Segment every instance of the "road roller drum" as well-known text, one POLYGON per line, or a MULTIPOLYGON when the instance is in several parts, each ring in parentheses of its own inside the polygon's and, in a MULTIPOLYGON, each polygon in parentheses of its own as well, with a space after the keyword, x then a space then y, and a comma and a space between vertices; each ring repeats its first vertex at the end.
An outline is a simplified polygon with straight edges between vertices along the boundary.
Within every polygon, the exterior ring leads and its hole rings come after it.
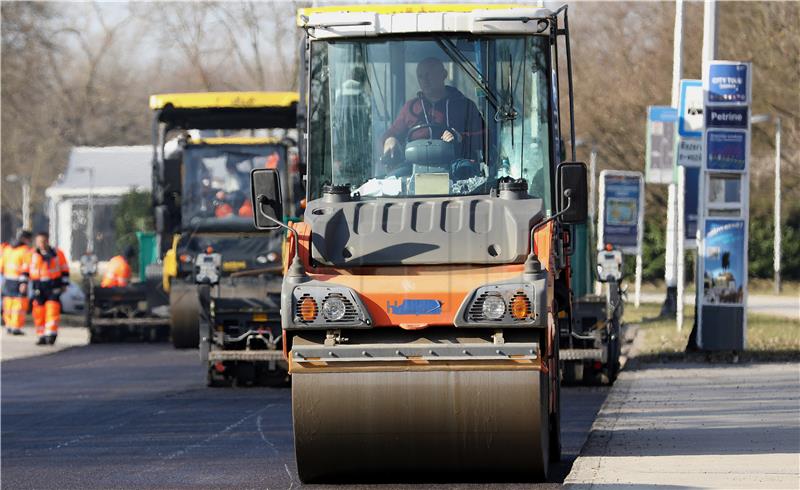
POLYGON ((292 399, 296 456, 299 475, 304 482, 356 478, 375 478, 389 474, 417 478, 490 473, 506 478, 532 480, 546 478, 549 456, 548 375, 542 371, 538 343, 506 343, 501 345, 473 340, 457 343, 444 342, 424 343, 419 341, 400 344, 365 344, 311 345, 298 342, 292 352, 292 399))

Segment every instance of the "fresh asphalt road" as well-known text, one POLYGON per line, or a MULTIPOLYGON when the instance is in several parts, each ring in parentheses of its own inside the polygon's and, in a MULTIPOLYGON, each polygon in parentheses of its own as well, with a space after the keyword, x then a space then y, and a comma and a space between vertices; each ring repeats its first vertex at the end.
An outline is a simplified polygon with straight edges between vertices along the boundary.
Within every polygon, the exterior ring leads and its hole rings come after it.
MULTIPOLYGON (((290 388, 207 388, 196 351, 177 351, 167 344, 107 344, 78 347, 43 356, 2 362, 2 484, 4 488, 290 488, 299 486, 293 455, 290 388)), ((564 459, 553 467, 554 483, 537 486, 546 489, 560 485, 585 441, 593 421, 606 396, 608 388, 579 387, 562 389, 562 424, 564 459)), ((418 487, 421 482, 400 484, 390 482, 409 479, 409 475, 389 476, 385 488, 418 487)), ((461 483, 458 487, 486 487, 486 482, 479 484, 461 483)))

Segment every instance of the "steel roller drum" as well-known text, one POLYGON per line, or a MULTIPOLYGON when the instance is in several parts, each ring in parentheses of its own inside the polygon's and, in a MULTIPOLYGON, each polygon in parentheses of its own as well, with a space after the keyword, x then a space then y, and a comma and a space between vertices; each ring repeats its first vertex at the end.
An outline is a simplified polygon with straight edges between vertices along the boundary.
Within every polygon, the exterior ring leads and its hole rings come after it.
POLYGON ((546 386, 547 378, 536 369, 477 369, 460 366, 451 370, 412 370, 329 372, 299 372, 293 375, 292 400, 296 457, 299 476, 305 482, 318 480, 385 477, 390 474, 406 479, 431 477, 440 478, 446 474, 485 476, 491 474, 502 478, 541 479, 546 476, 548 460, 548 424, 546 386))

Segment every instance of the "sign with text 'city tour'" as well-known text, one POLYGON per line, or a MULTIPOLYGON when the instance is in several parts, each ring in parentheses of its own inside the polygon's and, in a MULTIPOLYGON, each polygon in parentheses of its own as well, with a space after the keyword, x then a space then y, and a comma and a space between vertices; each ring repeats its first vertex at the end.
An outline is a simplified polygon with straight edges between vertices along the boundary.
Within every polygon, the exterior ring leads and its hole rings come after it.
POLYGON ((720 104, 736 104, 747 105, 749 102, 748 82, 749 76, 749 64, 740 62, 717 61, 713 61, 708 68, 708 83, 706 93, 706 99, 707 105, 720 104))

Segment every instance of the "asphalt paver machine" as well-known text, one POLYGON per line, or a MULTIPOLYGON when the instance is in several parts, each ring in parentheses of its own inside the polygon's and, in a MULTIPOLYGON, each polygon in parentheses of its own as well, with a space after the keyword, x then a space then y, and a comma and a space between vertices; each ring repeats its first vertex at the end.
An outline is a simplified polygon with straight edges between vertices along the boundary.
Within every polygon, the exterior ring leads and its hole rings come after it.
POLYGON ((552 460, 560 457, 560 406, 557 318, 560 312, 570 315, 570 228, 586 220, 587 188, 585 164, 563 161, 564 130, 569 131, 574 155, 567 7, 554 11, 522 5, 439 5, 309 7, 298 12, 298 25, 305 31, 304 72, 305 124, 307 143, 307 204, 302 222, 283 224, 281 171, 256 169, 251 178, 258 228, 289 228, 281 304, 284 352, 291 372, 295 451, 299 476, 304 482, 342 478, 379 478, 391 473, 407 478, 498 474, 503 479, 545 479, 552 460), (562 121, 562 107, 569 107, 569 120, 562 121))
POLYGON ((281 259, 282 233, 258 234, 253 224, 249 177, 254 168, 280 169, 286 190, 283 204, 288 215, 293 215, 301 197, 296 139, 297 92, 219 92, 153 95, 149 103, 154 114, 153 197, 159 246, 163 260, 162 287, 169 294, 171 337, 176 348, 200 348, 203 364, 208 371, 209 384, 252 383, 260 380, 286 378, 286 371, 280 348, 279 296, 282 272, 281 259))

